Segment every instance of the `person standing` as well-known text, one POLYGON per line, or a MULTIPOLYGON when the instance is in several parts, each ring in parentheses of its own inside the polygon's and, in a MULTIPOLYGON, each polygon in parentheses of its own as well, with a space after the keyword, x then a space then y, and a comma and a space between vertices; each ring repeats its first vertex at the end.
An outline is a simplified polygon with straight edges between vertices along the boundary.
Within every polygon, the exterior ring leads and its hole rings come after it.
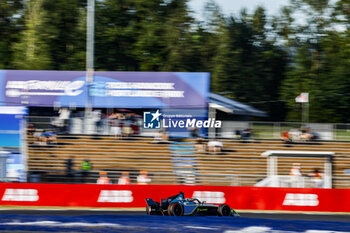
POLYGON ((100 176, 97 180, 97 184, 111 184, 110 178, 108 178, 107 173, 108 172, 100 172, 100 174, 99 172, 100 176))
POLYGON ((151 182, 151 178, 148 176, 148 172, 146 171, 140 171, 140 173, 137 177, 137 184, 140 185, 146 185, 151 182))
POLYGON ((293 163, 293 165, 290 171, 290 183, 291 187, 300 187, 301 185, 302 174, 301 173, 301 165, 298 163, 293 163))
POLYGON ((72 155, 66 160, 66 172, 67 180, 68 182, 72 182, 73 180, 74 173, 73 175, 74 160, 73 162, 74 158, 72 155))
POLYGON ((311 187, 314 188, 322 188, 323 186, 323 178, 324 174, 321 172, 319 168, 314 168, 312 173, 308 175, 310 176, 308 177, 311 177, 311 182, 312 180, 311 187))
POLYGON ((118 180, 118 184, 123 185, 127 185, 131 184, 130 178, 129 176, 129 172, 125 171, 121 173, 123 174, 122 175, 118 180))
POLYGON ((59 115, 58 119, 61 121, 62 125, 61 131, 63 132, 60 132, 64 134, 68 133, 69 126, 70 110, 67 108, 61 108, 59 111, 59 115))
POLYGON ((92 169, 92 165, 89 159, 87 159, 82 162, 81 167, 82 173, 81 171, 82 177, 82 183, 86 183, 87 179, 88 180, 90 173, 90 172, 92 169))

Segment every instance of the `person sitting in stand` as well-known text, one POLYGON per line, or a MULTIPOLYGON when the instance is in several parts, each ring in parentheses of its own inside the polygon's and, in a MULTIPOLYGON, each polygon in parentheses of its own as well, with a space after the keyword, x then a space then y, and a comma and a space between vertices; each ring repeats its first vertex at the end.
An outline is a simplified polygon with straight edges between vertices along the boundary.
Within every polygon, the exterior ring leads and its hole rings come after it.
POLYGON ((248 140, 252 138, 252 132, 250 128, 248 128, 244 129, 241 133, 241 139, 246 140, 248 140))
POLYGON ((35 138, 35 142, 33 143, 40 145, 44 145, 44 141, 42 140, 44 140, 43 131, 42 129, 38 129, 34 132, 33 137, 35 138))
POLYGON ((48 130, 44 132, 43 135, 43 140, 45 144, 55 144, 57 143, 56 139, 57 141, 57 137, 55 132, 51 130, 48 130))
POLYGON ((97 180, 97 184, 111 184, 110 178, 108 178, 107 173, 108 172, 100 172, 100 174, 99 172, 100 176, 97 180))
POLYGON ((293 163, 293 165, 290 171, 290 186, 293 187, 299 187, 300 184, 300 180, 302 176, 301 171, 301 165, 298 163, 293 163))
POLYGON ((320 170, 319 168, 314 168, 312 173, 308 175, 308 176, 312 178, 311 180, 312 182, 311 184, 312 188, 322 188, 323 184, 323 174, 320 170))
POLYGON ((129 172, 125 171, 121 173, 123 174, 122 175, 118 180, 118 184, 123 185, 127 185, 131 184, 130 178, 129 176, 129 172))
POLYGON ((281 139, 286 143, 291 143, 292 142, 288 132, 286 131, 282 131, 281 135, 281 139))
POLYGON ((221 152, 223 145, 221 141, 217 139, 214 139, 208 142, 208 146, 209 152, 213 152, 215 153, 217 152, 221 152))
POLYGON ((300 140, 305 141, 309 141, 311 140, 313 136, 310 132, 310 129, 306 127, 301 129, 300 140))
POLYGON ((241 139, 241 138, 242 134, 241 136, 242 133, 240 129, 236 129, 234 133, 234 139, 241 139))
POLYGON ((27 134, 31 136, 36 132, 36 129, 33 123, 28 123, 27 126, 27 134))
POLYGON ((146 185, 151 182, 151 178, 148 176, 148 172, 146 171, 140 171, 140 173, 137 177, 137 184, 142 185, 146 185))
POLYGON ((206 142, 204 138, 198 137, 200 138, 197 138, 196 142, 195 147, 198 152, 205 152, 206 150, 206 142))

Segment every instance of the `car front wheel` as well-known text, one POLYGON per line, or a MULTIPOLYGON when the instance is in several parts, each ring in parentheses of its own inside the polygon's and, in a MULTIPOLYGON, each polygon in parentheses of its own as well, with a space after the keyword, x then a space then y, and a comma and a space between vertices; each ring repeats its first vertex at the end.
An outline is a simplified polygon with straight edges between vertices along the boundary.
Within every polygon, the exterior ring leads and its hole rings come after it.
POLYGON ((226 204, 221 204, 218 208, 218 215, 221 216, 230 216, 231 214, 231 208, 226 204))

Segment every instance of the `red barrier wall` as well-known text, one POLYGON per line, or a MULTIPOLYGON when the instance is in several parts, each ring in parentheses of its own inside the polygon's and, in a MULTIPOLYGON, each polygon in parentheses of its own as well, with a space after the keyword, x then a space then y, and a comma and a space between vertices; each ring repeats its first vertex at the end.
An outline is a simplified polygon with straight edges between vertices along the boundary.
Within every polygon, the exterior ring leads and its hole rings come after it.
POLYGON ((226 203, 235 209, 268 210, 316 211, 343 212, 350 212, 350 189, 311 189, 289 188, 236 187, 226 186, 205 186, 155 185, 105 185, 83 184, 48 184, 26 183, 0 183, 0 205, 41 206, 99 207, 146 207, 145 198, 151 198, 157 201, 163 198, 176 194, 180 191, 184 192, 186 197, 190 198, 194 197, 200 200, 215 204, 226 203))

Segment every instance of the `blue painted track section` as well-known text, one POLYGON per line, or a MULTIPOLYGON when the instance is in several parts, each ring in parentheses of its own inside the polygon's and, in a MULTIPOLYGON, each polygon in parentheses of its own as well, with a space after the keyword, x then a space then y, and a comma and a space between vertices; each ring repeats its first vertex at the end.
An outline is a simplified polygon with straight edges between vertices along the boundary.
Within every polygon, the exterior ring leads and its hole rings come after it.
POLYGON ((237 217, 180 217, 158 216, 136 215, 96 215, 66 216, 27 215, 9 214, 2 214, 0 217, 0 232, 21 232, 25 231, 50 232, 101 232, 105 233, 114 232, 205 232, 224 232, 228 233, 241 232, 308 232, 312 233, 319 232, 350 232, 350 222, 324 221, 285 220, 279 219, 260 219, 237 217))

